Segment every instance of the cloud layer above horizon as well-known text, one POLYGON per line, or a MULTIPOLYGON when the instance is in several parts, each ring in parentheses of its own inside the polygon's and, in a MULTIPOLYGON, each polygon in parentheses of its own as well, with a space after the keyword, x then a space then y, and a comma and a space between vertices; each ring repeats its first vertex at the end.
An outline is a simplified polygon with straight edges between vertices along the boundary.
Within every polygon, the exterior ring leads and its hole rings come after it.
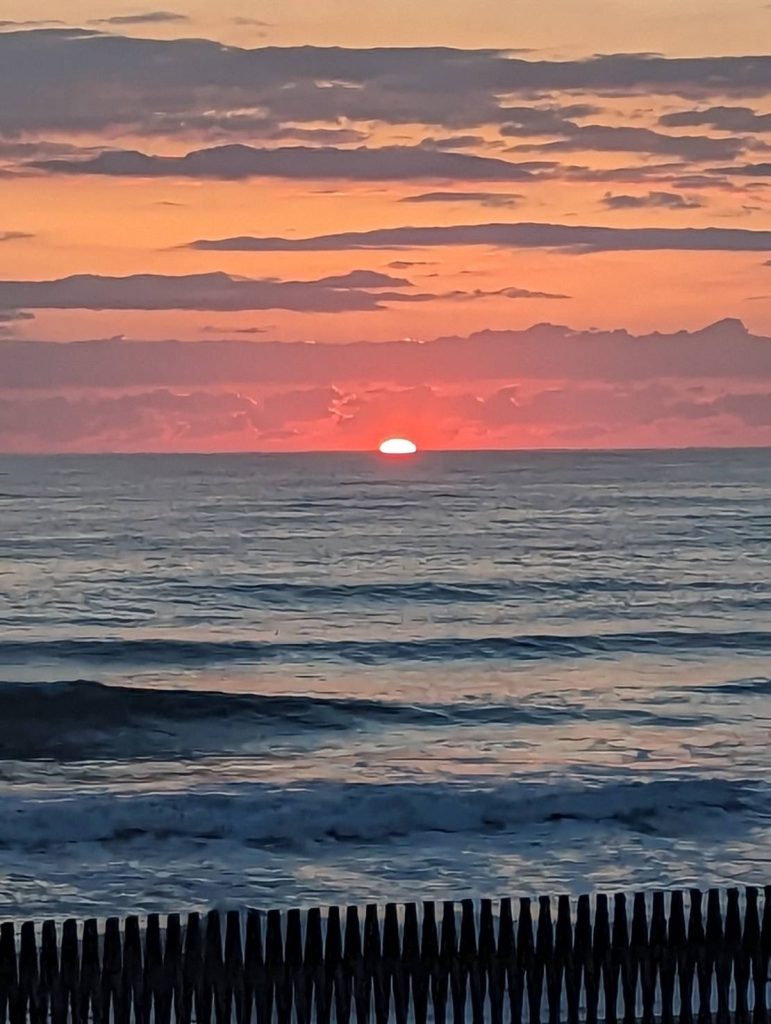
POLYGON ((349 344, 228 340, 192 342, 112 339, 77 342, 6 341, 0 344, 0 448, 14 451, 199 450, 204 443, 219 450, 374 448, 382 437, 396 431, 417 439, 422 447, 614 447, 705 443, 728 445, 771 443, 771 338, 756 338, 739 322, 728 320, 692 333, 635 337, 625 332, 575 332, 565 327, 542 325, 520 332, 486 332, 468 337, 450 336, 432 341, 359 342, 349 344))

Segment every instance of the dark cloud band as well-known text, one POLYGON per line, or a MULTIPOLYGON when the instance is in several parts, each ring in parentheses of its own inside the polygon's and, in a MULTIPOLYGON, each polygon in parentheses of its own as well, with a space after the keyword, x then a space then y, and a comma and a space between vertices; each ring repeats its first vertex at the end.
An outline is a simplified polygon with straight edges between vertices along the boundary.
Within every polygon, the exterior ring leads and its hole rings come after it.
POLYGON ((751 336, 739 321, 726 320, 699 331, 634 336, 625 331, 585 332, 545 324, 522 331, 486 331, 467 337, 448 337, 424 343, 411 341, 338 343, 323 343, 223 340, 188 343, 173 341, 146 342, 113 340, 65 343, 6 341, 0 345, 0 379, 5 390, 114 389, 145 387, 207 387, 256 384, 313 387, 334 385, 342 381, 388 381, 404 386, 419 386, 428 381, 466 384, 471 380, 573 380, 640 381, 665 378, 771 381, 771 339, 751 336))
POLYGON ((369 270, 355 270, 348 273, 309 281, 291 281, 235 278, 223 273, 176 276, 149 274, 114 277, 87 274, 45 281, 0 281, 0 311, 15 309, 36 309, 241 311, 276 309, 305 313, 333 313, 375 311, 393 303, 421 303, 439 300, 468 301, 496 297, 510 299, 566 299, 567 295, 512 286, 489 290, 455 290, 436 293, 411 291, 412 283, 407 279, 369 270))
POLYGON ((279 281, 271 279, 242 279, 219 273, 176 276, 149 274, 113 277, 86 274, 45 281, 0 281, 0 308, 43 309, 181 310, 224 311, 279 309, 307 312, 336 312, 378 310, 385 299, 397 300, 400 294, 393 289, 403 289, 411 284, 406 279, 360 269, 347 274, 308 281, 279 281))
POLYGON ((189 16, 179 13, 160 10, 141 13, 120 15, 116 15, 99 19, 93 19, 89 24, 122 27, 140 25, 174 24, 189 21, 189 16))
MULTIPOLYGON (((0 111, 0 131, 27 132, 56 128, 59 133, 131 125, 150 131, 155 123, 165 123, 165 131, 185 135, 187 118, 215 110, 232 111, 258 110, 271 120, 307 123, 349 121, 441 126, 454 132, 488 124, 515 124, 519 102, 564 92, 596 96, 671 95, 699 101, 705 98, 761 96, 771 91, 771 57, 761 56, 670 58, 636 54, 621 54, 566 61, 526 60, 495 49, 467 51, 438 47, 352 49, 303 47, 245 49, 207 40, 152 40, 65 29, 0 33, 0 67, 3 101, 0 111)), ((593 105, 573 104, 573 116, 583 116, 593 105)), ((538 116, 555 117, 555 111, 548 110, 538 116)))
POLYGON ((499 248, 550 248, 581 252, 622 251, 653 251, 657 250, 763 252, 771 251, 771 231, 728 228, 622 228, 534 223, 490 223, 486 224, 416 227, 410 226, 339 233, 300 238, 242 236, 216 240, 200 239, 189 244, 192 249, 212 251, 251 251, 255 252, 328 251, 417 248, 484 245, 499 248))
POLYGON ((306 180, 398 181, 448 179, 466 181, 526 181, 534 179, 544 165, 540 162, 515 162, 511 160, 405 146, 345 148, 296 146, 274 148, 258 148, 242 145, 227 145, 194 151, 182 157, 161 157, 134 151, 108 151, 90 159, 59 159, 36 161, 30 166, 50 173, 73 175, 101 175, 115 177, 160 177, 235 180, 264 177, 306 180))

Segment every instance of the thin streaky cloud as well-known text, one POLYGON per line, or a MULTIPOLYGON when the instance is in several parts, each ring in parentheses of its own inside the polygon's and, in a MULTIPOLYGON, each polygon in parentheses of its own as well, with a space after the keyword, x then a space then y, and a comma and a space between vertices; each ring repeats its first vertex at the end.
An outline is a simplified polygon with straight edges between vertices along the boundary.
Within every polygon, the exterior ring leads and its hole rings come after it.
POLYGON ((668 127, 695 127, 704 126, 723 131, 742 132, 771 132, 771 113, 757 112, 751 107, 720 105, 706 108, 670 112, 659 117, 659 124, 668 127))
POLYGON ((65 26, 66 22, 55 19, 7 20, 0 20, 0 28, 40 28, 52 26, 65 26))
POLYGON ((148 178, 179 178, 241 180, 263 177, 308 180, 344 180, 364 182, 453 179, 461 181, 532 181, 543 167, 541 162, 518 162, 492 157, 439 150, 426 150, 418 146, 395 146, 350 148, 294 146, 265 149, 239 144, 232 144, 193 151, 182 157, 154 156, 138 151, 112 150, 89 159, 55 159, 30 162, 29 167, 53 174, 148 178))
POLYGON ((413 292, 410 280, 370 270, 355 270, 348 273, 307 281, 235 278, 223 273, 172 276, 149 274, 114 277, 86 274, 44 281, 22 281, 0 280, 0 309, 27 309, 138 310, 243 311, 276 309, 305 313, 337 313, 379 311, 394 303, 424 303, 438 301, 471 301, 496 297, 512 299, 564 299, 566 295, 514 286, 487 291, 413 292))
POLYGON ((531 290, 518 287, 506 287, 497 289, 477 289, 466 291, 458 289, 444 293, 437 297, 453 301, 468 301, 482 298, 501 297, 509 299, 534 299, 563 300, 570 299, 572 296, 566 294, 531 290))
POLYGON ((544 248, 581 252, 670 250, 675 251, 712 251, 771 252, 771 231, 733 228, 624 228, 524 222, 429 226, 425 227, 409 226, 337 233, 300 238, 243 236, 220 239, 200 239, 188 244, 191 249, 208 251, 277 252, 305 251, 309 252, 417 248, 482 245, 497 248, 544 248))
POLYGON ((89 24, 99 25, 128 26, 148 24, 168 24, 186 22, 191 21, 188 16, 180 13, 160 10, 147 12, 112 16, 91 20, 89 24))
POLYGON ((722 167, 714 169, 714 173, 719 174, 734 175, 742 177, 759 178, 771 179, 771 162, 738 165, 734 165, 730 167, 722 167))
POLYGON ((484 207, 493 208, 513 208, 521 204, 525 197, 520 193, 511 194, 486 192, 435 191, 407 196, 400 199, 400 203, 415 204, 446 203, 461 203, 478 204, 484 207))
MULTIPOLYGON (((515 153, 538 152, 625 152, 665 156, 699 162, 722 160, 735 158, 753 145, 753 140, 743 137, 715 137, 698 135, 670 135, 642 127, 626 125, 614 126, 596 124, 592 125, 570 125, 560 132, 561 139, 516 145, 510 151, 515 153)), ((505 126, 500 130, 506 134, 505 126)))
POLYGON ((306 281, 235 278, 223 273, 180 275, 141 274, 119 277, 85 274, 50 280, 34 281, 0 280, 0 308, 30 309, 152 310, 244 311, 262 309, 281 309, 300 312, 326 313, 379 310, 383 301, 399 301, 399 293, 392 290, 410 288, 410 282, 403 278, 372 271, 356 270, 347 274, 306 281))
POLYGON ((652 191, 644 195, 606 194, 601 201, 605 207, 612 210, 637 209, 647 208, 668 209, 678 211, 700 209, 705 205, 703 201, 675 193, 660 191, 652 191))
POLYGON ((34 314, 25 311, 13 310, 6 310, 0 309, 0 323, 6 324, 11 323, 34 320, 35 318, 34 314))
POLYGON ((233 24, 248 27, 255 27, 265 29, 274 27, 274 23, 255 18, 242 16, 236 16, 231 19, 233 24))
POLYGON ((200 333, 217 335, 224 337, 239 335, 245 335, 245 336, 266 334, 275 329, 273 325, 267 326, 255 326, 238 328, 214 325, 205 325, 199 328, 200 333))

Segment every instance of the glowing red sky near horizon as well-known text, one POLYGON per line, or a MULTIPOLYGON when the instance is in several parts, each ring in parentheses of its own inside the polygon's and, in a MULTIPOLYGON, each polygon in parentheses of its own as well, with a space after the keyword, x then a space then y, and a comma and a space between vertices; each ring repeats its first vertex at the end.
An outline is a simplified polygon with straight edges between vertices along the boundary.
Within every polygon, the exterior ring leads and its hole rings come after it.
POLYGON ((314 8, 295 0, 185 0, 163 9, 145 2, 119 9, 96 0, 38 0, 31 22, 27 0, 4 0, 0 51, 0 451, 375 449, 384 436, 410 436, 421 448, 586 447, 771 444, 771 225, 769 210, 771 57, 757 53, 758 40, 771 38, 771 11, 766 3, 738 0, 722 11, 703 0, 649 0, 562 0, 371 4, 337 0, 314 8))

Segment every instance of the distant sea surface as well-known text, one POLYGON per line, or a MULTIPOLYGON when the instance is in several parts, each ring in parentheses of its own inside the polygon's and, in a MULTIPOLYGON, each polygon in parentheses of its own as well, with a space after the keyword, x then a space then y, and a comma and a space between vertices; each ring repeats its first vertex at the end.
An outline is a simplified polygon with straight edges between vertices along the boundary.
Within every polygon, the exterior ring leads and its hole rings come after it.
POLYGON ((90 914, 248 905, 263 907, 771 880, 771 451, 429 455, 402 461, 364 455, 1 458, 0 468, 0 916, 90 914))

